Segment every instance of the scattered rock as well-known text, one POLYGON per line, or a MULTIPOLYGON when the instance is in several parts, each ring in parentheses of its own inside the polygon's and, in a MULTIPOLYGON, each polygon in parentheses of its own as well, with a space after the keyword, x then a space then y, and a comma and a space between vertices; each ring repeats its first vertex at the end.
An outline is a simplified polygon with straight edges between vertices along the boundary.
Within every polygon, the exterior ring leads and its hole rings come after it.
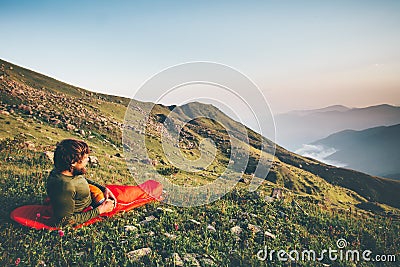
POLYGON ((97 157, 95 156, 89 156, 89 164, 91 167, 95 167, 99 166, 99 161, 97 157))
POLYGON ((133 158, 128 160, 130 163, 137 163, 140 161, 136 158, 133 158))
POLYGON ((139 224, 144 225, 145 225, 152 221, 156 219, 156 217, 152 215, 150 216, 145 217, 145 220, 144 220, 140 222, 139 223, 139 224))
POLYGON ((75 126, 71 124, 67 124, 66 127, 66 128, 68 131, 72 131, 76 129, 76 127, 75 126))
POLYGON ((275 198, 268 196, 267 195, 264 199, 266 202, 270 203, 276 200, 275 199, 275 198))
POLYGON ((248 229, 254 233, 256 234, 257 233, 261 231, 261 228, 259 226, 255 225, 249 223, 248 225, 248 229))
POLYGON ((171 234, 167 232, 165 232, 164 235, 169 238, 169 239, 174 240, 177 238, 177 235, 171 234))
POLYGON ((0 114, 4 115, 8 115, 7 116, 11 114, 7 111, 3 110, 2 111, 1 109, 0 114))
POLYGON ((273 188, 273 190, 271 194, 271 197, 279 200, 284 198, 284 196, 283 189, 279 188, 273 188))
POLYGON ((145 220, 149 222, 154 220, 157 218, 155 216, 151 215, 146 217, 145 216, 145 220))
POLYGON ((59 119, 51 118, 50 121, 53 125, 57 125, 61 123, 61 121, 59 119))
POLYGON ((128 232, 135 232, 139 229, 135 226, 131 225, 126 225, 124 228, 125 231, 128 232))
POLYGON ((147 165, 151 165, 152 163, 151 159, 146 158, 141 160, 142 163, 147 165))
POLYGON ((237 235, 241 235, 239 234, 243 231, 242 230, 240 226, 235 226, 230 229, 232 234, 237 235))
POLYGON ((151 231, 145 234, 148 236, 154 236, 155 234, 155 232, 151 231))
POLYGON ((132 172, 136 172, 137 168, 133 166, 131 166, 127 169, 130 170, 132 172))
POLYGON ((185 254, 183 258, 184 262, 185 262, 190 266, 196 266, 200 267, 201 266, 198 260, 196 259, 195 254, 191 253, 186 253, 188 254, 185 254))
POLYGON ((207 226, 207 230, 208 230, 212 232, 216 232, 216 230, 214 226, 210 225, 207 226))
POLYGON ((30 150, 34 150, 35 148, 35 144, 31 141, 25 141, 24 144, 25 147, 30 150))
POLYGON ((173 210, 168 208, 158 207, 157 210, 159 211, 170 212, 171 213, 175 211, 173 210))
POLYGON ((43 151, 42 157, 43 157, 49 160, 53 163, 54 161, 54 152, 52 151, 45 151, 44 153, 43 151))
POLYGON ((36 139, 36 137, 29 133, 25 133, 25 135, 30 137, 34 139, 36 139))
POLYGON ((76 255, 77 256, 79 257, 85 255, 85 252, 83 251, 79 252, 77 252, 76 255))
POLYGON ((193 219, 189 219, 189 221, 193 222, 194 224, 201 225, 201 223, 193 219))
POLYGON ((151 248, 145 247, 147 248, 143 248, 131 251, 127 253, 128 258, 132 261, 136 261, 140 259, 140 258, 150 254, 152 252, 151 248))
POLYGON ((274 239, 277 237, 275 235, 268 231, 265 231, 264 235, 265 233, 265 236, 271 237, 270 238, 274 239))
POLYGON ((179 255, 178 253, 173 253, 172 258, 173 262, 175 266, 184 266, 184 262, 183 261, 179 255))
POLYGON ((201 261, 202 262, 202 266, 218 266, 212 259, 208 258, 202 258, 201 261))

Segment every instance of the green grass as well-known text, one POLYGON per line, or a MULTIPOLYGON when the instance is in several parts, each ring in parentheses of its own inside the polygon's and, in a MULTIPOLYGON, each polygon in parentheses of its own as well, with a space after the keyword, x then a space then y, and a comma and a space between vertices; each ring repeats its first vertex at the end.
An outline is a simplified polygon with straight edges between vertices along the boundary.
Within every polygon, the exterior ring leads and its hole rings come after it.
MULTIPOLYGON (((105 130, 103 125, 85 123, 71 110, 66 110, 51 99, 50 92, 63 93, 74 109, 81 104, 96 116, 105 116, 112 121, 123 122, 128 99, 94 93, 68 85, 0 60, 6 66, 3 74, 7 79, 39 89, 49 95, 47 108, 53 112, 61 112, 65 118, 74 122, 83 130, 92 132, 90 136, 81 136, 78 131, 67 131, 64 124, 55 126, 44 121, 35 114, 29 115, 15 108, 12 114, 0 114, 0 206, 0 266, 13 266, 19 257, 22 266, 126 266, 175 266, 171 258, 177 252, 182 259, 186 255, 192 255, 204 266, 239 266, 262 266, 266 264, 257 259, 257 252, 265 247, 276 250, 307 249, 321 250, 336 247, 335 243, 340 238, 346 238, 351 249, 369 249, 375 254, 395 254, 399 261, 399 221, 385 215, 389 211, 398 215, 398 183, 323 164, 294 154, 278 146, 276 156, 272 156, 269 151, 260 152, 261 136, 247 128, 250 144, 241 141, 240 131, 233 134, 239 151, 249 150, 250 162, 243 177, 250 180, 261 153, 274 160, 274 166, 263 185, 254 193, 249 193, 247 184, 239 183, 233 191, 211 204, 190 208, 171 207, 161 203, 153 203, 126 213, 119 214, 102 222, 79 229, 64 228, 65 236, 61 238, 56 231, 38 231, 26 228, 11 221, 8 214, 16 207, 27 204, 41 203, 46 196, 45 192, 47 175, 52 168, 51 162, 42 156, 42 152, 54 150, 56 142, 66 138, 84 139, 92 149, 92 155, 99 157, 100 165, 89 169, 87 177, 104 184, 119 184, 134 185, 136 179, 152 179, 157 171, 178 185, 195 186, 211 183, 225 170, 230 154, 231 144, 220 140, 229 139, 221 123, 236 128, 238 124, 219 112, 214 106, 192 103, 179 108, 182 120, 190 114, 199 115, 204 109, 211 114, 215 114, 220 123, 204 118, 193 120, 184 127, 184 132, 191 138, 181 138, 180 143, 183 147, 187 146, 189 141, 196 144, 193 148, 183 148, 179 151, 189 159, 196 159, 200 157, 199 142, 206 137, 218 144, 216 156, 208 168, 199 172, 184 171, 174 168, 162 150, 159 132, 156 127, 161 125, 160 119, 169 114, 169 108, 161 105, 155 105, 152 113, 153 125, 147 129, 146 146, 150 158, 158 160, 155 167, 141 163, 145 156, 138 151, 133 174, 129 172, 124 158, 116 156, 117 152, 123 155, 120 129, 105 130), (285 187, 286 200, 269 203, 266 199, 275 187, 285 187), (152 252, 136 262, 130 261, 127 252, 145 247, 151 248, 152 252), (276 235, 275 239, 249 229, 249 224, 276 235), (242 230, 238 237, 230 231, 233 226, 240 226, 242 230), (152 214, 156 219, 146 224, 139 223, 152 214), (136 231, 124 231, 129 224, 138 227, 136 231), (156 208, 167 208, 173 211, 161 211, 156 208), (207 228, 210 224, 215 228, 215 232, 207 228), (35 146, 28 149, 26 141, 35 146), (198 221, 199 225, 190 219, 198 221)), ((35 104, 36 99, 25 99, 8 93, 6 83, 1 83, 1 106, 8 108, 21 103, 35 104)), ((141 117, 141 110, 153 104, 134 101, 136 108, 130 114, 131 119, 136 120, 141 117)), ((324 262, 333 266, 374 266, 369 262, 324 262)), ((267 266, 289 266, 275 258, 272 262, 267 262, 267 266)), ((316 266, 310 262, 301 262, 299 266, 316 266)), ((140 134, 134 133, 133 140, 140 138, 140 134)), ((241 173, 233 172, 232 177, 239 177, 241 173)), ((179 196, 185 200, 191 196, 179 196)), ((389 263, 381 266, 396 266, 389 263)))
MULTIPOLYGON (((317 205, 318 199, 310 200, 311 195, 290 193, 284 201, 268 202, 264 200, 264 195, 269 195, 274 184, 264 184, 257 193, 249 193, 243 185, 239 184, 236 188, 221 199, 211 204, 193 208, 181 208, 165 206, 161 203, 153 203, 84 228, 76 229, 65 228, 65 237, 60 237, 57 231, 39 231, 26 228, 11 221, 8 217, 12 209, 25 204, 40 203, 45 197, 45 182, 51 163, 40 156, 40 151, 48 144, 36 145, 36 151, 24 148, 22 143, 30 137, 16 137, 2 140, 0 180, 1 190, 0 265, 5 266, 14 265, 15 259, 20 258, 22 266, 40 266, 43 262, 48 266, 174 266, 171 260, 173 253, 177 253, 183 258, 185 254, 194 254, 205 267, 204 262, 211 259, 215 266, 258 266, 263 263, 256 257, 257 252, 266 246, 271 249, 298 249, 313 249, 317 251, 330 247, 335 248, 336 239, 344 238, 351 244, 351 248, 361 250, 368 249, 377 254, 398 254, 400 223, 387 218, 357 211, 357 215, 342 211, 317 205), (144 247, 150 247, 152 252, 136 262, 130 262, 127 252, 144 247), (264 231, 270 232, 276 235, 275 239, 248 230, 249 224, 257 225, 264 231), (234 226, 240 226, 243 230, 238 239, 230 230, 234 226), (157 219, 145 225, 138 223, 152 214, 157 219), (123 229, 128 225, 137 226, 137 231, 128 232, 123 229), (303 212, 290 203, 293 198, 299 203, 303 212), (173 212, 156 210, 160 207, 170 208, 173 212), (216 233, 206 228, 210 225, 216 228, 216 233), (174 234, 175 239, 168 238, 165 233, 174 234), (193 223, 190 219, 198 221, 200 225, 193 223)), ((108 158, 99 154, 101 166, 94 169, 89 169, 88 175, 93 174, 96 180, 100 180, 106 183, 133 183, 133 178, 122 170, 123 164, 116 158, 108 158), (110 172, 109 165, 116 167, 110 172)), ((276 259, 269 264, 275 266, 287 266, 276 259)), ((354 266, 351 262, 337 262, 338 266, 354 266)), ((96 144, 100 150, 110 152, 109 148, 96 144)), ((356 266, 373 266, 362 261, 356 266)), ((304 266, 314 266, 309 262, 303 262, 304 266)))

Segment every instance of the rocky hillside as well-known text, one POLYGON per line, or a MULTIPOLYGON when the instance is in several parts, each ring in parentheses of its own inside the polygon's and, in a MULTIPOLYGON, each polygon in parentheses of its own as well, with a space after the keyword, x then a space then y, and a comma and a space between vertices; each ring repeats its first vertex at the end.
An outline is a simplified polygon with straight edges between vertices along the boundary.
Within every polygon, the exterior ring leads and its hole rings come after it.
MULTIPOLYGON (((1 110, 2 116, 22 120, 28 119, 37 124, 49 126, 74 136, 112 147, 114 154, 121 154, 122 149, 121 138, 121 131, 126 108, 129 103, 128 99, 95 93, 69 85, 4 61, 0 61, 0 78, 1 110)), ((333 167, 314 160, 302 157, 277 146, 274 159, 272 155, 275 144, 247 128, 250 146, 247 146, 240 134, 233 134, 242 150, 248 149, 250 157, 241 181, 245 183, 258 178, 265 179, 275 185, 303 194, 308 194, 319 201, 346 207, 349 203, 376 202, 398 208, 400 202, 397 193, 400 189, 400 182, 372 176, 346 169, 333 167), (267 177, 259 177, 254 173, 262 152, 272 156, 264 165, 273 165, 267 177), (260 145, 263 140, 267 145, 267 149, 261 151, 260 145)), ((160 174, 173 176, 177 183, 203 184, 213 180, 223 171, 231 156, 229 137, 221 125, 231 125, 233 129, 239 125, 213 106, 199 103, 190 103, 181 107, 177 107, 178 113, 182 121, 187 116, 192 116, 205 110, 216 114, 220 125, 207 119, 196 119, 185 125, 180 137, 180 145, 182 152, 189 157, 195 158, 199 156, 199 142, 205 138, 211 138, 218 147, 217 156, 212 164, 200 172, 185 172, 174 168, 163 153, 159 134, 166 131, 164 121, 172 108, 160 105, 156 105, 152 112, 151 120, 147 122, 149 146, 150 162, 160 174)), ((147 103, 135 101, 135 112, 141 113, 147 103)), ((13 133, 3 127, 1 138, 12 137, 13 133)), ((138 157, 132 160, 138 164, 146 163, 147 159, 138 157)), ((238 173, 235 177, 240 177, 242 173, 238 173)), ((240 153, 232 156, 240 157, 240 153)))

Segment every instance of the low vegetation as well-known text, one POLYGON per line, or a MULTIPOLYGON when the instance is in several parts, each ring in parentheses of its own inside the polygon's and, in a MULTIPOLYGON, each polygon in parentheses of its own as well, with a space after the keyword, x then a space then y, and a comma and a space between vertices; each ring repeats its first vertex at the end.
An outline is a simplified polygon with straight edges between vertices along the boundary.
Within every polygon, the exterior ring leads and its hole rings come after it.
MULTIPOLYGON (((205 138, 212 139, 218 149, 213 162, 204 170, 193 172, 180 170, 171 164, 162 150, 160 139, 161 126, 170 108, 156 105, 146 136, 147 159, 139 155, 129 158, 132 173, 128 171, 121 139, 120 127, 127 104, 126 99, 98 94, 64 84, 44 76, 2 61, 0 117, 0 206, 0 266, 259 266, 374 266, 373 262, 338 260, 334 261, 326 257, 320 261, 280 261, 276 255, 263 261, 259 257, 266 250, 313 250, 320 254, 324 249, 337 249, 337 240, 347 240, 346 248, 360 251, 371 250, 374 255, 394 255, 399 260, 400 228, 397 191, 398 183, 319 163, 314 160, 298 156, 278 146, 275 158, 267 151, 260 151, 260 135, 248 130, 250 144, 236 142, 241 149, 250 149, 250 163, 242 173, 232 173, 236 177, 243 177, 233 190, 217 201, 200 207, 182 208, 155 202, 80 229, 64 228, 59 231, 38 231, 18 225, 9 219, 10 211, 21 205, 42 203, 46 196, 45 192, 47 175, 52 168, 51 155, 57 142, 65 138, 78 138, 87 141, 98 161, 89 168, 88 177, 103 184, 135 184, 135 178, 153 179, 156 173, 163 175, 174 183, 189 186, 206 184, 215 180, 224 170, 231 155, 231 145, 223 128, 214 121, 202 118, 186 124, 179 140, 180 152, 193 160, 200 156, 200 143, 205 138), (254 177, 254 170, 261 153, 267 153, 272 167, 267 177, 254 177), (260 178, 267 180, 256 192, 248 192, 248 181, 260 178), (69 108, 62 107, 60 100, 69 99, 69 108), (78 111, 85 116, 75 118, 78 111), (40 100, 45 100, 48 105, 42 105, 40 100)), ((183 116, 206 107, 198 103, 181 107, 183 116)), ((132 117, 138 116, 146 103, 138 102, 132 117)), ((222 120, 229 120, 214 107, 206 106, 222 120)), ((396 266, 396 263, 387 261, 380 266, 396 266)), ((234 125, 234 121, 225 121, 234 125)), ((235 138, 240 141, 237 132, 235 138)))

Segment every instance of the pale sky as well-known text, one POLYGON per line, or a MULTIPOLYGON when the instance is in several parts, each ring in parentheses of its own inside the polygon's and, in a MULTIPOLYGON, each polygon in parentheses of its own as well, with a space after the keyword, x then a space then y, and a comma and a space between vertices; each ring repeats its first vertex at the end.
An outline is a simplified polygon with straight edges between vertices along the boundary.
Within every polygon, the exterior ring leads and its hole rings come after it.
POLYGON ((268 100, 273 113, 279 113, 291 110, 317 108, 338 104, 354 107, 360 107, 384 103, 400 105, 400 1, 351 1, 131 1, 0 1, 0 58, 83 88, 104 93, 129 97, 149 78, 167 67, 191 61, 210 61, 228 65, 240 71, 255 82, 268 100))

